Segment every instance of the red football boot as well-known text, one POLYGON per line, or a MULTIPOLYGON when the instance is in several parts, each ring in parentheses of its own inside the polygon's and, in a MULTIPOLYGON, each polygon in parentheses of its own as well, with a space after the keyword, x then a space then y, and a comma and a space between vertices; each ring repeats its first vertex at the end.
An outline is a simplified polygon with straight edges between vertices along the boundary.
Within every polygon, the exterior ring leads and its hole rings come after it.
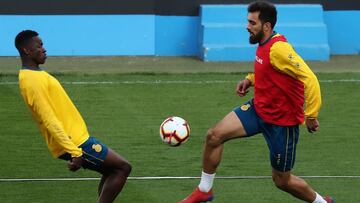
POLYGON ((212 201, 214 197, 213 198, 213 193, 211 189, 209 192, 204 192, 200 191, 198 187, 197 187, 188 197, 181 201, 179 202, 182 203, 198 203, 203 202, 212 201))
POLYGON ((334 203, 334 202, 333 198, 332 198, 328 196, 322 198, 328 203, 334 203))

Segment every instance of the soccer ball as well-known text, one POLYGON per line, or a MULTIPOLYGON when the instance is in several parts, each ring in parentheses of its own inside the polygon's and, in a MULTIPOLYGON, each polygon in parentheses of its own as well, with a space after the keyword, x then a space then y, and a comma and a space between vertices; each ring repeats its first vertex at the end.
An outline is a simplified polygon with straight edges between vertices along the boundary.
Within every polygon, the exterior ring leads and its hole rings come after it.
POLYGON ((178 146, 185 142, 186 142, 189 137, 190 133, 190 129, 188 124, 187 121, 180 117, 174 116, 173 116, 166 119, 163 122, 160 126, 160 137, 164 143, 168 144, 171 146, 178 146))

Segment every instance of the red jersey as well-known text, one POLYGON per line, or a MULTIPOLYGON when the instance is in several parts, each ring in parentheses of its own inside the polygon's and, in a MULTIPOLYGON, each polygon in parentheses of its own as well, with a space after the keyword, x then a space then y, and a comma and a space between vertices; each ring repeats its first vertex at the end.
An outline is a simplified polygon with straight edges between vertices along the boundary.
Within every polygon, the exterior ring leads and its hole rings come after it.
POLYGON ((248 77, 254 85, 254 106, 257 113, 265 122, 282 126, 290 126, 300 124, 304 122, 304 109, 305 94, 309 109, 306 116, 311 117, 317 117, 318 112, 321 104, 320 88, 316 77, 302 59, 296 53, 291 46, 282 35, 277 34, 266 42, 258 46, 256 53, 254 68, 254 77, 248 77), (309 92, 309 94, 304 93, 309 92))

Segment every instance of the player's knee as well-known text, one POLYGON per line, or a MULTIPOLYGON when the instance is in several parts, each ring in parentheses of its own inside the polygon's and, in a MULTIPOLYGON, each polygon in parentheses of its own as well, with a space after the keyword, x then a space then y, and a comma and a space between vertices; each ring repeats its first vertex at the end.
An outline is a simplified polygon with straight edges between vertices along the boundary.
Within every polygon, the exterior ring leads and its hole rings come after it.
POLYGON ((211 128, 207 131, 206 138, 206 144, 212 146, 218 146, 218 145, 222 144, 222 140, 221 135, 219 132, 212 128, 211 128))
POLYGON ((131 174, 132 168, 132 167, 130 163, 128 162, 124 162, 123 166, 122 167, 122 171, 127 175, 125 176, 129 176, 130 172, 131 174))
POLYGON ((121 167, 117 167, 110 172, 115 174, 117 178, 116 179, 121 182, 124 178, 126 178, 130 175, 132 168, 132 166, 127 162, 122 162, 121 165, 121 167))
POLYGON ((274 183, 276 187, 282 190, 286 191, 288 187, 288 179, 282 177, 276 176, 273 175, 272 178, 274 183))

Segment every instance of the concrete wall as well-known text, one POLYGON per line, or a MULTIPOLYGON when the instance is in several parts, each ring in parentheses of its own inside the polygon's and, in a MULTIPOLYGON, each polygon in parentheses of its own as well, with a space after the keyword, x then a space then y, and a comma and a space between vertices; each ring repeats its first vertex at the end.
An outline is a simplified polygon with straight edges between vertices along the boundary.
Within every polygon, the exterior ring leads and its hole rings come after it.
POLYGON ((324 14, 324 20, 327 25, 328 33, 328 41, 330 46, 330 50, 331 54, 360 54, 360 38, 359 40, 360 32, 360 28, 359 24, 360 20, 360 10, 355 10, 351 11, 326 11, 324 14))
MULTIPOLYGON (((248 41, 249 35, 246 29, 247 25, 247 5, 201 5, 201 26, 203 37, 200 52, 200 57, 205 61, 253 61, 257 45, 250 45, 248 41)), ((329 59, 330 53, 330 49, 328 43, 328 37, 326 26, 323 17, 323 9, 321 5, 317 4, 308 5, 310 4, 295 5, 291 4, 283 5, 277 5, 278 19, 275 27, 275 31, 285 36, 299 54, 306 60, 318 60, 325 61, 329 59)))
MULTIPOLYGON (((71 56, 75 55, 79 56, 102 55, 153 55, 164 56, 199 55, 200 18, 196 16, 169 16, 147 15, 0 15, 0 23, 2 28, 0 34, 0 56, 17 56, 18 54, 14 46, 14 39, 17 33, 25 29, 33 29, 39 32, 42 38, 50 56, 71 56)), ((360 20, 360 10, 353 11, 324 11, 324 21, 327 26, 328 32, 328 40, 331 54, 359 54, 360 46, 360 40, 357 40, 360 35, 360 27, 356 25, 360 20)))
POLYGON ((156 16, 155 31, 155 51, 154 55, 161 56, 191 56, 198 55, 199 51, 199 38, 198 40, 199 32, 199 17, 183 16, 156 16))
POLYGON ((29 15, 25 16, 0 16, 0 20, 2 27, 7 32, 1 32, 0 39, 0 56, 18 56, 17 50, 14 47, 14 39, 17 33, 25 29, 33 29, 39 33, 50 56, 80 56, 103 55, 153 55, 155 51, 155 16, 153 15, 67 15, 63 16, 53 15, 29 15))
POLYGON ((144 15, 48 15, 4 15, 0 17, 1 26, 7 31, 0 34, 0 56, 17 56, 18 53, 14 46, 14 39, 17 33, 26 29, 31 29, 37 31, 43 40, 45 48, 50 56, 89 56, 98 55, 102 56, 123 55, 155 55, 162 56, 197 55, 199 51, 198 44, 198 32, 199 18, 187 16, 166 16, 144 15))

